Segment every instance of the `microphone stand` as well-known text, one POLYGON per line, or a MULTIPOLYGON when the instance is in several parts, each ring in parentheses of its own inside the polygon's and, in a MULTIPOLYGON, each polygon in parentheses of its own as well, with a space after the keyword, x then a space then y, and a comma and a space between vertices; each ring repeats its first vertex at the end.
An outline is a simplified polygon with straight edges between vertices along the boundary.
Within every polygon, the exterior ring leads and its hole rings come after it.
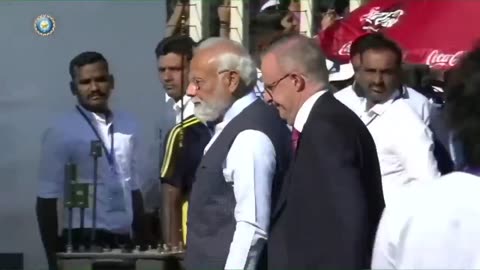
POLYGON ((102 156, 102 145, 101 141, 97 140, 91 141, 90 155, 92 156, 93 160, 93 192, 92 215, 92 223, 90 239, 90 249, 93 250, 96 242, 96 230, 97 200, 97 196, 98 174, 98 158, 102 156))
POLYGON ((66 189, 65 194, 65 206, 68 210, 68 215, 67 242, 66 251, 71 253, 73 249, 72 238, 73 214, 74 201, 73 194, 74 187, 76 180, 76 165, 72 163, 67 163, 65 166, 65 185, 66 189))
POLYGON ((86 208, 82 207, 80 209, 80 239, 83 239, 81 240, 79 248, 80 252, 84 252, 85 248, 83 244, 82 244, 85 238, 86 238, 85 235, 84 231, 85 227, 84 223, 85 215, 85 209, 86 208))

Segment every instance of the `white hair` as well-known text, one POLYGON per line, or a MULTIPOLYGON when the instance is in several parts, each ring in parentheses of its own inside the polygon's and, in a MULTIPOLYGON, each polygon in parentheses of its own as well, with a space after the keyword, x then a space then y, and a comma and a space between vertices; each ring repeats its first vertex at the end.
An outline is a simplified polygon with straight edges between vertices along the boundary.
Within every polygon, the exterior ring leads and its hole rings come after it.
POLYGON ((254 61, 245 48, 238 42, 230 40, 225 38, 217 37, 213 37, 207 39, 203 41, 198 45, 194 51, 194 53, 198 53, 198 51, 210 48, 219 45, 223 43, 232 46, 237 52, 222 52, 214 56, 210 61, 217 61, 217 66, 218 72, 229 70, 238 72, 241 79, 245 85, 247 91, 252 91, 257 81, 257 72, 256 65, 254 61))

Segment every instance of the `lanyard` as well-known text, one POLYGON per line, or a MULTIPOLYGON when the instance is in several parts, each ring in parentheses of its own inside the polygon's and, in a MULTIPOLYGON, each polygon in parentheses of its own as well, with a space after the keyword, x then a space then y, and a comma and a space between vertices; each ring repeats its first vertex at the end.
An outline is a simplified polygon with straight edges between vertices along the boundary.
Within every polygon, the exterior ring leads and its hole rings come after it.
POLYGON ((367 126, 368 126, 379 116, 376 112, 375 115, 369 118, 369 120, 364 124, 367 126))
MULTIPOLYGON (((407 94, 405 87, 402 86, 400 91, 399 89, 399 95, 398 95, 393 99, 391 103, 393 103, 398 100, 403 98, 407 98, 408 97, 407 94)), ((373 122, 379 115, 380 114, 375 113, 375 115, 371 117, 370 118, 365 124, 367 126, 373 122)))
POLYGON ((114 127, 112 122, 111 128, 108 133, 110 134, 110 150, 109 152, 107 147, 105 143, 91 121, 79 106, 76 106, 76 109, 85 120, 88 124, 96 136, 97 138, 101 143, 105 153, 107 159, 109 164, 112 168, 115 168, 114 144, 114 127))

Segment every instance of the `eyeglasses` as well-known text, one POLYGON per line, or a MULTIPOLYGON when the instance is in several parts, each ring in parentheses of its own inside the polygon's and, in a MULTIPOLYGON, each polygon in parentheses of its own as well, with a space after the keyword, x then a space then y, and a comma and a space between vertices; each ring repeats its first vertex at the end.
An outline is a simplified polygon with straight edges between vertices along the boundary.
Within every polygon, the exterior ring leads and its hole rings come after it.
MULTIPOLYGON (((193 85, 194 89, 198 91, 202 86, 205 82, 203 79, 195 78, 189 80, 189 83, 193 85)), ((226 70, 222 70, 217 72, 217 75, 220 75, 227 72, 231 72, 233 70, 228 70, 228 69, 226 70)))
POLYGON ((270 84, 264 84, 264 87, 267 92, 267 93, 271 95, 275 89, 280 83, 281 81, 285 79, 291 75, 291 73, 288 73, 279 79, 270 84))

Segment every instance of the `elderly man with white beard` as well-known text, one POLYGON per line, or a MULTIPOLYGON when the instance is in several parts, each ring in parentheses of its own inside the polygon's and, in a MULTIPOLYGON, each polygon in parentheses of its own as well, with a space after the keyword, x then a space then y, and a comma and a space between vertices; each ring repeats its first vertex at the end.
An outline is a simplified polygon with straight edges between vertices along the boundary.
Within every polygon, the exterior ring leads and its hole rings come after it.
POLYGON ((265 260, 260 259, 267 239, 271 208, 275 201, 280 184, 288 165, 290 152, 290 132, 275 110, 256 97, 253 91, 257 78, 255 63, 244 47, 238 43, 224 38, 209 38, 201 43, 196 50, 190 66, 190 82, 187 93, 193 100, 195 116, 205 122, 215 123, 213 137, 205 149, 203 158, 196 173, 196 179, 192 189, 188 219, 187 247, 185 261, 186 269, 254 269, 265 260))

